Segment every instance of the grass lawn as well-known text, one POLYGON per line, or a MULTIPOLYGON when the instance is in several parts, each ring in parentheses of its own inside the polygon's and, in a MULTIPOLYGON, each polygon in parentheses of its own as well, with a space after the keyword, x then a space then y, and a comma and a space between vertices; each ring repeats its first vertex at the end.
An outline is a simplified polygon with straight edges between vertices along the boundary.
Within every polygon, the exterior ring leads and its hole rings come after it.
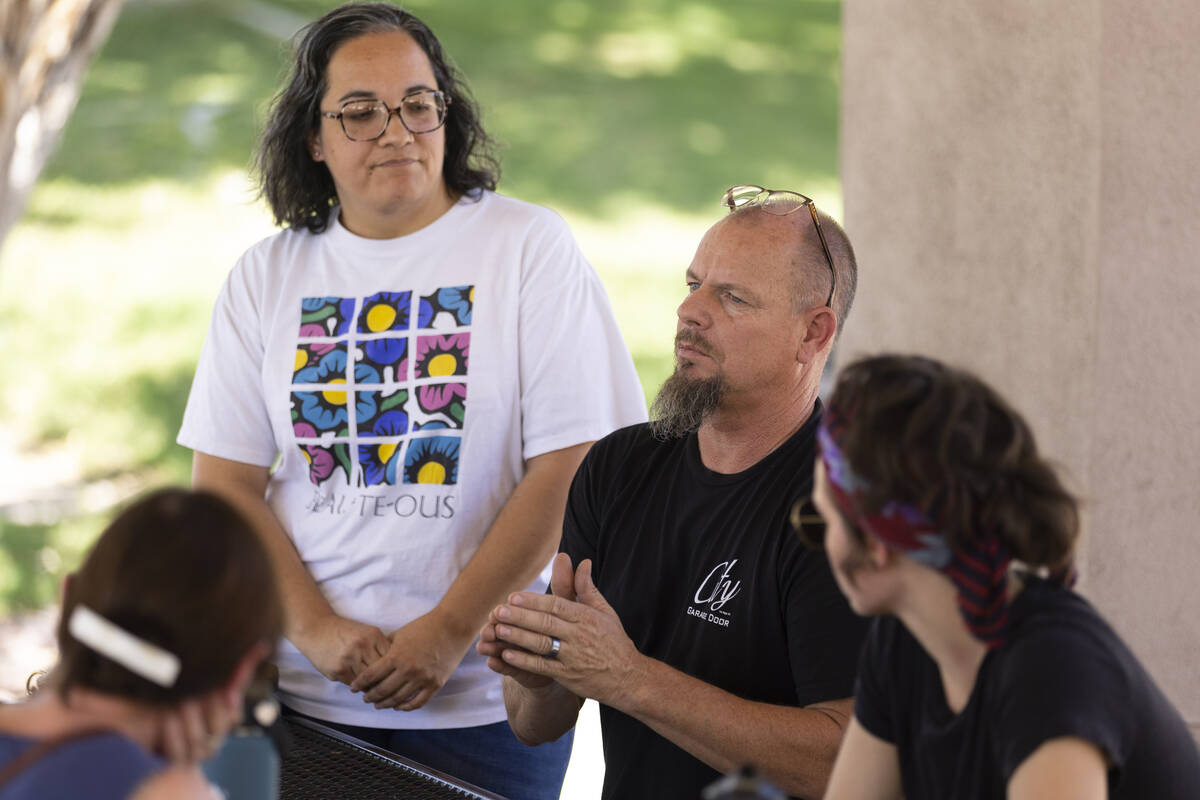
MULTIPOLYGON (((217 288, 242 249, 273 230, 245 172, 255 135, 283 68, 287 36, 331 3, 193 0, 128 0, 111 38, 93 67, 64 140, 0 255, 0 333, 7 374, 0 394, 0 614, 52 601, 60 575, 76 563, 116 502, 148 485, 188 481, 191 454, 173 442, 217 288)), ((683 272, 702 233, 722 212, 716 202, 726 185, 749 182, 803 191, 840 217, 836 148, 840 7, 832 0, 715 0, 611 2, 508 0, 502 3, 414 0, 406 5, 432 26, 470 80, 488 128, 502 144, 502 192, 553 207, 565 216, 605 282, 649 397, 669 371, 675 307, 683 295, 683 272)))

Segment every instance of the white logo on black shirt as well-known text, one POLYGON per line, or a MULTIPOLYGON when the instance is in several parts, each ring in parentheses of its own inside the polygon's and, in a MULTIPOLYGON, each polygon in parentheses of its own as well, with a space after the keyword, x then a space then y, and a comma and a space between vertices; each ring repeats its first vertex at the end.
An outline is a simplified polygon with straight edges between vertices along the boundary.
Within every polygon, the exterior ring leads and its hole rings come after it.
POLYGON ((717 564, 702 581, 696 591, 693 600, 696 605, 687 607, 687 614, 727 628, 730 621, 730 612, 723 610, 724 606, 740 592, 741 582, 733 580, 731 574, 738 560, 732 559, 717 564))

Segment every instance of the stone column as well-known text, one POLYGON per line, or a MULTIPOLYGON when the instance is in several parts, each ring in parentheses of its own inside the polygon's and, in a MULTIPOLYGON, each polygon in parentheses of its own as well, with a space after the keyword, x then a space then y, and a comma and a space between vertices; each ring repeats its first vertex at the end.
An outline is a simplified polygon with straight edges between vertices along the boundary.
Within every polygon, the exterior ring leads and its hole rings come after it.
POLYGON ((845 220, 861 263, 860 293, 842 341, 839 361, 881 351, 922 352, 972 369, 999 388, 1030 419, 1043 449, 1062 465, 1086 507, 1081 589, 1125 638, 1191 725, 1200 733, 1200 381, 1200 123, 1200 5, 1185 0, 1139 3, 1132 0, 1024 0, 964 2, 845 0, 842 147, 845 220))

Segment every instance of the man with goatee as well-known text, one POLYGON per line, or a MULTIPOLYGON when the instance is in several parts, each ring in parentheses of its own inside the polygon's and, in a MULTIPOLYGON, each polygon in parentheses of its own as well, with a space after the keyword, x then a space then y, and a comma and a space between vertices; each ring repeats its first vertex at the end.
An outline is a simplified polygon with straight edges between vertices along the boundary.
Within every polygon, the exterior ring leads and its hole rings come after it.
POLYGON ((600 702, 606 769, 603 798, 694 798, 720 774, 750 763, 795 797, 821 796, 850 712, 857 653, 865 628, 842 599, 823 553, 805 549, 788 522, 794 505, 810 497, 820 406, 819 378, 855 294, 857 264, 842 227, 799 194, 739 185, 722 200, 732 211, 706 233, 686 274, 687 296, 677 310, 676 367, 652 406, 653 422, 622 429, 594 445, 572 483, 550 594, 516 593, 494 611, 477 647, 504 680, 509 722, 519 739, 531 745, 556 739, 573 726, 585 697, 600 702))

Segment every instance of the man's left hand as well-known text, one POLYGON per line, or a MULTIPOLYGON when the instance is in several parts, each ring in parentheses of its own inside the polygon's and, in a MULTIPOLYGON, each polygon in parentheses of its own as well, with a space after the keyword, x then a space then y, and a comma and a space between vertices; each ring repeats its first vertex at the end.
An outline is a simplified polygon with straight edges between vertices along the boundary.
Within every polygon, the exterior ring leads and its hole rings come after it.
POLYGON ((350 684, 351 691, 363 692, 364 702, 373 703, 377 709, 392 708, 403 711, 410 711, 422 707, 439 691, 462 660, 474 639, 473 633, 467 638, 453 634, 434 610, 393 631, 389 637, 391 644, 388 652, 363 669, 350 684))
POLYGON ((638 685, 644 659, 626 634, 618 616, 591 580, 591 560, 583 560, 575 574, 576 603, 559 596, 523 592, 512 595, 508 604, 498 607, 495 612, 497 637, 515 646, 500 653, 503 661, 519 669, 552 678, 578 696, 591 698, 611 706, 619 707, 619 699, 628 695, 630 688, 638 685), (554 660, 542 655, 551 651, 553 637, 560 641, 560 651, 554 660))

